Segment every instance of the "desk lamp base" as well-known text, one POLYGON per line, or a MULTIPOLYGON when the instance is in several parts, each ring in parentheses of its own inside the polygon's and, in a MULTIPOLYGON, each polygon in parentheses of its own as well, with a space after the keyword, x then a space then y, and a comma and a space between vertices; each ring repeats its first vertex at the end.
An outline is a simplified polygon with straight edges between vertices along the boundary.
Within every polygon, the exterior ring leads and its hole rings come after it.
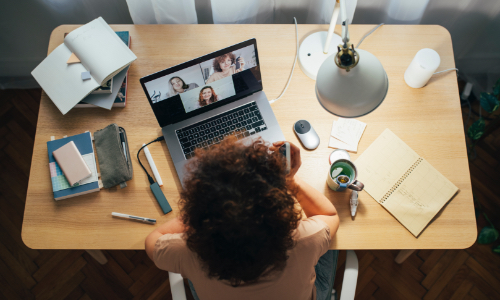
POLYGON ((299 48, 299 63, 300 67, 305 74, 315 81, 320 67, 326 59, 331 55, 337 53, 337 46, 342 43, 341 37, 333 33, 331 40, 328 53, 324 53, 324 48, 328 33, 327 31, 320 31, 312 34, 305 38, 299 48))

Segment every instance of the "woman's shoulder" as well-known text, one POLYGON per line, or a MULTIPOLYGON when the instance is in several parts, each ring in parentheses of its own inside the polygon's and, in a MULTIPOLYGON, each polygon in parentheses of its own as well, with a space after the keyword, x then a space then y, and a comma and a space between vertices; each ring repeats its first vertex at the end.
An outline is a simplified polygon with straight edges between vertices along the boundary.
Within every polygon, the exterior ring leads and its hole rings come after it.
POLYGON ((295 234, 295 239, 302 239, 319 233, 323 234, 327 232, 329 236, 330 229, 328 225, 318 217, 314 216, 300 221, 295 234))

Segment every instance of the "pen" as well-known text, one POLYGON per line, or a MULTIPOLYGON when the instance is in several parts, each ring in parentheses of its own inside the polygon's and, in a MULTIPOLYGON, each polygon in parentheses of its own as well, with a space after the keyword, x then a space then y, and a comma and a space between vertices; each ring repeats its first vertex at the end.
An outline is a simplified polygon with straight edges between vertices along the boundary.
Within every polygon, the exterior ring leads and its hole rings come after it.
POLYGON ((144 144, 143 143, 144 148, 144 152, 149 163, 155 178, 159 186, 162 186, 163 184, 159 173, 156 167, 150 152, 146 145, 144 144))
POLYGON ((354 221, 354 217, 356 214, 356 212, 358 204, 358 192, 353 190, 351 196, 350 200, 351 216, 354 221))
POLYGON ((156 224, 156 219, 152 219, 135 216, 125 214, 114 212, 112 212, 112 216, 119 217, 136 220, 146 223, 151 224, 156 224))
POLYGON ((125 158, 128 162, 127 154, 126 153, 126 149, 124 136, 122 132, 120 132, 120 138, 122 145, 123 150, 125 157, 125 158))

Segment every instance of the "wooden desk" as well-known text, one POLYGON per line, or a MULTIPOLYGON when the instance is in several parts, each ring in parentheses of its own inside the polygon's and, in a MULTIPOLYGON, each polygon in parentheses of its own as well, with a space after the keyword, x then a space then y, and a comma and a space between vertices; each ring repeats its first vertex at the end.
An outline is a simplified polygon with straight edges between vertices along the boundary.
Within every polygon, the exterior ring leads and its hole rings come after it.
MULTIPOLYGON (((64 117, 46 95, 42 95, 22 231, 22 237, 27 246, 38 249, 144 249, 144 239, 154 226, 110 217, 112 211, 158 219, 159 225, 177 215, 180 185, 165 143, 155 143, 149 147, 164 182, 163 190, 174 211, 164 216, 150 190, 146 176, 138 164, 135 154, 142 144, 161 135, 161 131, 139 82, 139 78, 144 76, 253 37, 257 38, 264 88, 269 100, 277 97, 286 84, 295 55, 295 25, 115 25, 114 30, 129 30, 132 40, 132 49, 138 58, 130 68, 127 106, 109 111, 97 108, 87 109, 73 109, 64 117), (53 200, 49 172, 46 142, 53 136, 74 135, 88 130, 93 132, 114 122, 126 128, 133 160, 134 177, 124 189, 114 188, 57 202, 53 200)), ((425 48, 435 49, 441 55, 441 65, 438 71, 455 67, 450 33, 442 27, 433 25, 384 25, 367 38, 360 47, 374 54, 381 62, 389 76, 389 89, 386 99, 375 111, 358 119, 368 124, 359 146, 359 153, 350 155, 354 161, 387 127, 391 130, 458 187, 460 191, 423 233, 417 239, 365 192, 360 193, 358 212, 355 221, 351 221, 348 193, 336 193, 328 189, 326 182, 329 155, 328 140, 333 120, 338 119, 321 107, 314 93, 315 82, 304 75, 297 64, 291 83, 285 95, 272 106, 286 138, 293 143, 300 144, 292 130, 292 124, 299 119, 308 119, 322 139, 319 148, 313 151, 301 150, 303 164, 298 175, 329 197, 337 208, 341 221, 340 228, 330 246, 334 249, 451 249, 467 248, 473 244, 477 235, 468 164, 456 76, 454 71, 433 76, 426 87, 414 90, 405 84, 403 74, 418 50, 425 48)), ((50 39, 49 52, 62 42, 65 33, 78 27, 74 25, 63 25, 54 30, 50 39)), ((373 25, 351 25, 350 29, 351 41, 357 43, 365 33, 372 29, 373 25)), ((327 30, 327 25, 299 25, 299 42, 314 31, 327 30)))

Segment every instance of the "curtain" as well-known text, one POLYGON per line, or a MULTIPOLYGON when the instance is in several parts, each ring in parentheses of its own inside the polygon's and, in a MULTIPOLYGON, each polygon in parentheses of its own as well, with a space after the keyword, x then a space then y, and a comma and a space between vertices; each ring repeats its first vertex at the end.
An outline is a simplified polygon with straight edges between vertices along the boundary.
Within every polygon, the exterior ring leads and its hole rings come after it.
MULTIPOLYGON (((327 24, 330 20, 335 0, 70 0, 17 0, 4 2, 0 11, 0 45, 0 88, 29 88, 37 85, 30 73, 46 57, 48 41, 53 29, 62 24, 84 24, 100 16, 111 24, 156 24, 183 23, 187 24, 206 23, 226 24, 243 23, 272 23, 291 24, 295 16, 299 24, 310 23, 327 24)), ((459 69, 459 76, 468 81, 474 83, 473 93, 477 94, 485 90, 489 91, 500 75, 500 42, 498 31, 500 27, 500 0, 346 0, 348 20, 355 24, 437 24, 446 28, 451 34, 456 64, 459 69)))
POLYGON ((126 0, 134 24, 197 24, 198 22, 195 6, 195 0, 190 0, 126 0))
MULTIPOLYGON (((489 91, 500 76, 500 40, 497 33, 500 28, 500 1, 492 0, 346 0, 346 7, 349 23, 360 24, 436 24, 444 27, 451 33, 456 64, 461 78, 474 84, 473 92, 478 96, 481 91, 489 91)), ((289 24, 293 22, 293 17, 297 18, 298 23, 307 24, 326 24, 330 22, 335 0, 188 0, 185 4, 172 7, 170 3, 177 1, 169 0, 127 0, 132 17, 135 23, 163 23, 160 19, 181 23, 196 23, 196 11, 195 6, 203 5, 212 9, 197 10, 200 18, 210 19, 214 24, 239 24, 268 23, 289 24), (152 17, 138 21, 134 17, 136 8, 132 8, 131 3, 139 1, 149 5, 141 5, 140 10, 149 10, 152 17), (183 16, 181 18, 170 18, 169 15, 183 16), (161 10, 160 7, 169 7, 169 10, 161 10), (165 13, 164 17, 158 16, 165 13)))

